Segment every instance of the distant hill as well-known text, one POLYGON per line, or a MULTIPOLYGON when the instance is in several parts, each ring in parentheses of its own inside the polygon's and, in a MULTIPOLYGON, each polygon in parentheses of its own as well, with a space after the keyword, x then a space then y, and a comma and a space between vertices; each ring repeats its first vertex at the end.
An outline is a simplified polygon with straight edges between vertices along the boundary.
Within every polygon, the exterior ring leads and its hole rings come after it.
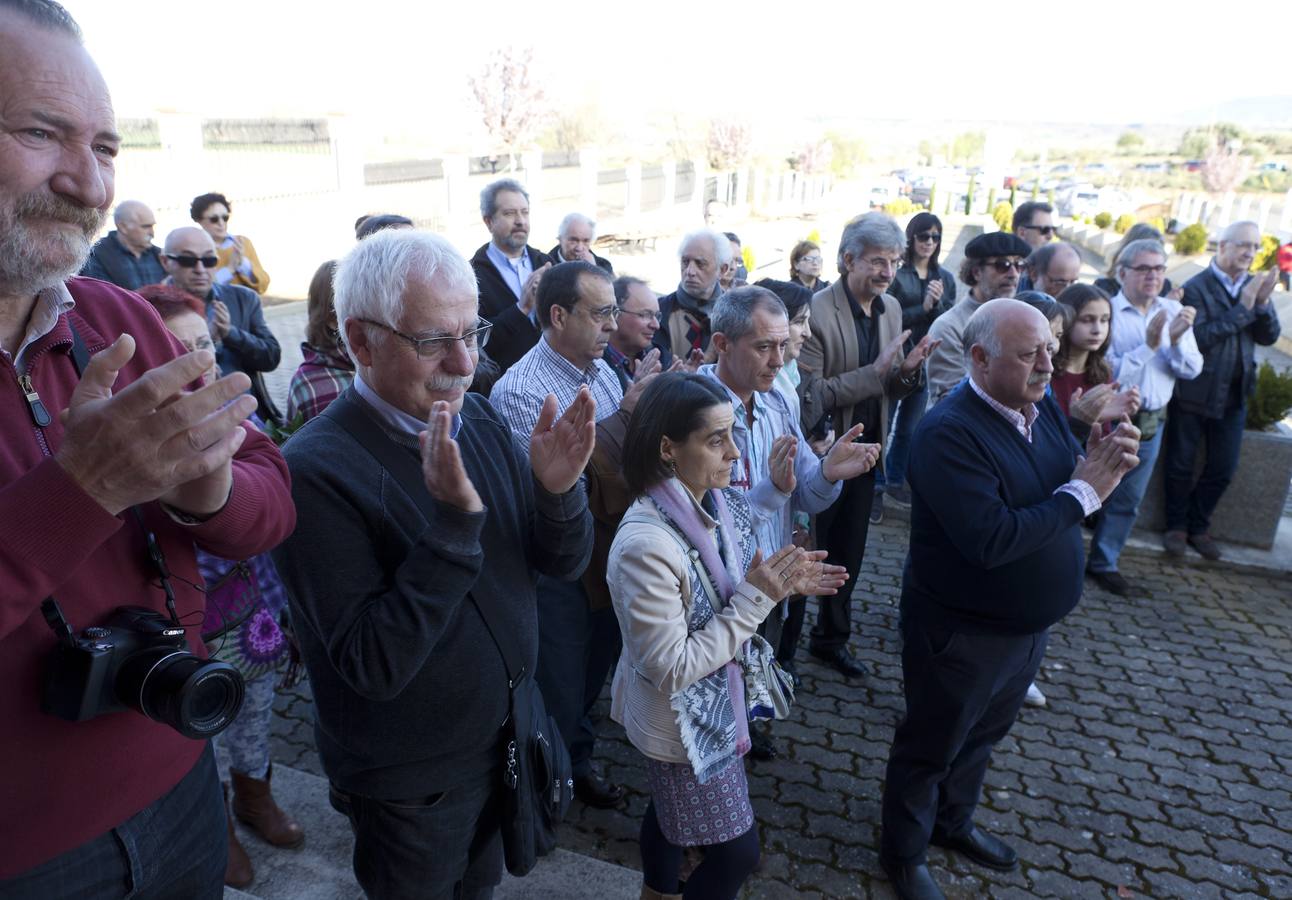
POLYGON ((1292 94, 1284 96, 1235 98, 1215 105, 1183 112, 1172 118, 1179 123, 1189 125, 1203 125, 1217 121, 1231 122, 1249 129, 1255 128, 1281 130, 1292 128, 1292 94))

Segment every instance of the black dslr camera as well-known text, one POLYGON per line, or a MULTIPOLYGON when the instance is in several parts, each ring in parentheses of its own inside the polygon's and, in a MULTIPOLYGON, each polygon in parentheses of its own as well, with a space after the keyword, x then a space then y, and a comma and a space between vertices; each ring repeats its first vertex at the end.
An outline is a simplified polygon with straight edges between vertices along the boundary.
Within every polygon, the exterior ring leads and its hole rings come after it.
POLYGON ((84 721, 103 714, 132 709, 193 739, 209 739, 226 728, 235 718, 245 698, 242 675, 227 663, 199 659, 188 650, 183 626, 176 619, 147 608, 135 606, 118 607, 103 626, 87 628, 76 636, 53 598, 45 600, 41 611, 61 640, 51 656, 42 705, 43 711, 70 721, 84 721))

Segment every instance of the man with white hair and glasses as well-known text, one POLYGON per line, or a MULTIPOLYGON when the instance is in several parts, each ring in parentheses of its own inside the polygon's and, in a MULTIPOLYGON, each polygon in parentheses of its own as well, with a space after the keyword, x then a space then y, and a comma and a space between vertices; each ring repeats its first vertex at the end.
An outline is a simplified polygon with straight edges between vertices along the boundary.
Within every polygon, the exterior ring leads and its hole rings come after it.
POLYGON ((490 325, 478 317, 476 277, 467 262, 440 236, 412 231, 383 231, 358 244, 339 262, 335 279, 335 311, 356 370, 354 384, 292 437, 286 451, 300 527, 274 555, 289 592, 293 619, 314 689, 317 740, 334 807, 349 816, 355 836, 354 867, 359 884, 371 897, 488 897, 502 876, 500 824, 509 678, 495 634, 513 634, 532 673, 538 648, 534 582, 538 573, 571 580, 583 571, 591 546, 591 521, 579 477, 593 449, 595 403, 584 389, 558 419, 553 396, 542 405, 527 450, 486 400, 466 391, 490 325))

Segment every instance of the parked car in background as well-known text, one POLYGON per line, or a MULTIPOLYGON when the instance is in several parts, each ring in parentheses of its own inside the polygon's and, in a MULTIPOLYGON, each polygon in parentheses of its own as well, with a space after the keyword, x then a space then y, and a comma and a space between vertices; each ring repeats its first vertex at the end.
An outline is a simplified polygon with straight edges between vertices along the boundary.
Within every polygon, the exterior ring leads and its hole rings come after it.
POLYGON ((1138 172, 1149 173, 1165 173, 1169 171, 1169 164, 1165 162, 1142 162, 1134 166, 1134 170, 1138 172))
POLYGON ((1279 160, 1267 161, 1261 165, 1259 170, 1263 172, 1287 172, 1289 168, 1287 163, 1279 160))
POLYGON ((1185 162, 1184 167, 1187 172, 1197 172, 1201 170, 1203 163, 1201 160, 1193 159, 1185 162))
POLYGON ((1074 186, 1058 194, 1056 198, 1059 214, 1066 217, 1093 216, 1103 211, 1115 215, 1133 210, 1133 202, 1129 194, 1115 188, 1109 187, 1098 188, 1088 183, 1081 183, 1074 186))

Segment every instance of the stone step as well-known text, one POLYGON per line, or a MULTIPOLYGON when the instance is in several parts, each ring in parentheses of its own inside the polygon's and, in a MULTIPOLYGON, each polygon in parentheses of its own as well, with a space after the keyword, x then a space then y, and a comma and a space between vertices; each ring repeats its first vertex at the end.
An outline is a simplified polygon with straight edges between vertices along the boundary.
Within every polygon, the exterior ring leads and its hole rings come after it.
MULTIPOLYGON (((299 820, 308 834, 304 846, 297 850, 281 850, 270 847, 241 824, 237 825, 239 839, 251 858, 257 877, 245 892, 226 887, 223 900, 352 900, 362 896, 351 869, 352 839, 349 823, 328 803, 328 784, 325 778, 287 766, 275 764, 273 782, 275 798, 299 820)), ((569 851, 559 850, 547 857, 525 878, 514 878, 506 874, 494 897, 498 900, 532 900, 555 897, 583 900, 636 897, 640 891, 641 875, 636 871, 569 851)))

